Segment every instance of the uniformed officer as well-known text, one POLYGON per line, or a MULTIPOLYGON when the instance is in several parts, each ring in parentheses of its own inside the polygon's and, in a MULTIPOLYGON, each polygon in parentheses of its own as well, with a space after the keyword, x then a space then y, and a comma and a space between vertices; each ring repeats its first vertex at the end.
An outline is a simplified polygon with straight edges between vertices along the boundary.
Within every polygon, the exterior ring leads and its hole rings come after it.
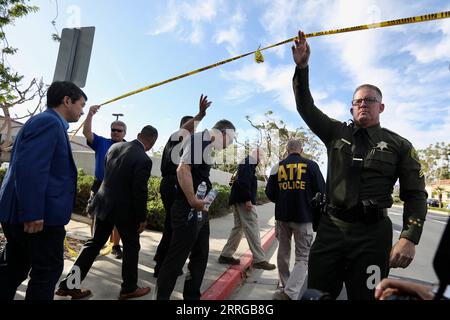
POLYGON ((324 193, 325 187, 325 182, 317 163, 302 156, 302 141, 295 139, 288 141, 287 148, 288 156, 273 168, 265 190, 268 197, 275 204, 276 236, 279 242, 277 260, 281 289, 273 294, 273 300, 297 300, 307 275, 308 259, 313 237, 313 210, 311 202, 316 193, 324 193), (291 251, 291 239, 293 235, 295 243, 295 264, 291 273, 289 266, 291 251))
POLYGON ((212 187, 209 177, 212 162, 211 157, 212 149, 219 150, 226 148, 233 142, 235 133, 235 126, 229 120, 222 120, 217 122, 211 130, 205 130, 192 135, 183 144, 183 153, 177 171, 177 187, 176 198, 171 209, 172 237, 168 251, 160 270, 157 282, 157 300, 169 300, 179 274, 189 255, 188 273, 184 282, 183 296, 185 300, 199 300, 201 295, 200 290, 207 264, 209 251, 209 236, 210 232, 208 214, 204 207, 206 201, 197 198, 195 191, 202 182, 206 183, 208 193, 212 187))
POLYGON ((180 122, 180 129, 173 133, 167 142, 163 151, 161 162, 161 171, 162 179, 160 185, 160 192, 165 211, 165 217, 163 234, 155 254, 154 260, 156 263, 154 270, 154 277, 158 277, 159 271, 167 253, 172 235, 171 219, 170 210, 175 199, 176 189, 176 170, 179 163, 182 142, 185 137, 194 133, 195 128, 204 117, 205 117, 207 108, 211 105, 212 102, 208 101, 206 96, 202 94, 199 103, 199 112, 195 117, 189 116, 184 116, 180 122))
POLYGON ((385 107, 382 101, 382 93, 377 87, 367 84, 360 86, 354 91, 351 110, 353 121, 348 124, 330 118, 319 110, 315 105, 309 89, 309 71, 308 64, 310 49, 303 33, 299 31, 299 36, 292 48, 294 60, 297 66, 293 80, 293 85, 298 111, 308 126, 326 144, 328 155, 328 169, 326 191, 328 200, 327 213, 321 220, 316 239, 312 247, 309 262, 309 274, 308 287, 328 292, 334 297, 338 296, 344 281, 349 299, 373 299, 377 279, 387 277, 390 267, 407 267, 415 256, 415 247, 420 239, 427 210, 424 177, 416 152, 410 142, 397 134, 380 126, 379 118, 385 107), (387 208, 391 207, 393 187, 398 178, 400 182, 400 198, 404 201, 403 226, 399 241, 392 247, 392 224, 387 215, 387 208))

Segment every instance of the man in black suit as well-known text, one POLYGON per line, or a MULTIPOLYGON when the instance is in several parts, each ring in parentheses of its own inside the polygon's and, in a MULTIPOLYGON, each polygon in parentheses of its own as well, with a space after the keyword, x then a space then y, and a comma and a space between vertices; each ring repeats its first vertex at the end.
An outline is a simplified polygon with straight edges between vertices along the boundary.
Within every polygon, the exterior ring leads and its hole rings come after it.
POLYGON ((139 288, 137 284, 138 276, 138 262, 140 246, 139 241, 139 234, 143 232, 146 225, 147 209, 147 198, 148 190, 147 183, 151 172, 152 162, 145 152, 152 148, 158 136, 157 130, 151 126, 145 126, 134 141, 114 144, 109 150, 105 159, 105 176, 101 186, 93 201, 93 211, 97 218, 93 238, 86 242, 71 271, 60 284, 56 294, 62 296, 70 296, 74 299, 80 299, 91 294, 90 290, 74 288, 73 277, 76 273, 72 270, 78 270, 80 277, 79 284, 86 276, 100 250, 107 241, 114 227, 117 227, 123 243, 122 287, 119 296, 120 300, 139 297, 150 293, 150 287, 139 288))

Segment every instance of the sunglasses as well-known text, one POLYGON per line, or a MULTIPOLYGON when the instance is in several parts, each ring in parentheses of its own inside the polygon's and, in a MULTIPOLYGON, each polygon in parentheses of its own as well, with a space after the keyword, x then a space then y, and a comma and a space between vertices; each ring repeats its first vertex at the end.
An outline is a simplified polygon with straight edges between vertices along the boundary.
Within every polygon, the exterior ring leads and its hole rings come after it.
POLYGON ((111 132, 115 132, 122 133, 123 131, 123 129, 116 129, 112 128, 111 131, 111 132))

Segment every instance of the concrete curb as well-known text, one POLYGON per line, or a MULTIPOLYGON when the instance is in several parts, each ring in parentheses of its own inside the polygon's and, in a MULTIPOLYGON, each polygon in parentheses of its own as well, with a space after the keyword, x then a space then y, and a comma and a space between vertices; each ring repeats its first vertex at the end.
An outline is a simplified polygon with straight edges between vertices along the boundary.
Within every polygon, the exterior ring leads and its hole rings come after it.
MULTIPOLYGON (((227 300, 237 287, 242 283, 245 278, 245 271, 250 268, 253 260, 252 255, 250 250, 247 250, 240 258, 241 263, 238 265, 232 265, 201 295, 201 300, 227 300)), ((275 228, 273 228, 265 234, 261 240, 264 251, 268 251, 275 239, 275 228)))

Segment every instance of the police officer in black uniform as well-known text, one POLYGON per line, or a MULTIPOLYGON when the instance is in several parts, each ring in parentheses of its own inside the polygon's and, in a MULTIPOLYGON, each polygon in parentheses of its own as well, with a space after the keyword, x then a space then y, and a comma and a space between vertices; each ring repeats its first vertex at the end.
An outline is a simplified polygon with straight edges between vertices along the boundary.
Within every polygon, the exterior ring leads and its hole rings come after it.
POLYGON ((351 111, 354 120, 348 124, 330 118, 319 110, 315 105, 309 89, 309 74, 308 63, 310 50, 303 33, 299 32, 298 39, 292 49, 294 61, 297 65, 293 81, 293 85, 298 111, 308 126, 326 144, 328 156, 328 169, 326 190, 327 200, 327 214, 321 220, 315 241, 312 247, 309 262, 308 287, 328 292, 334 297, 338 296, 344 281, 349 299, 373 299, 377 280, 387 277, 390 267, 407 267, 413 259, 422 231, 427 209, 424 176, 415 150, 410 142, 397 134, 380 126, 379 116, 384 110, 381 91, 375 86, 366 84, 358 87, 354 92, 351 111), (397 178, 400 182, 400 198, 404 201, 403 226, 399 241, 392 247, 392 225, 386 211, 393 203, 391 195, 397 178))
POLYGON ((183 144, 183 153, 177 172, 177 188, 176 199, 171 209, 172 237, 168 251, 160 270, 157 282, 157 300, 169 300, 178 276, 181 271, 186 260, 190 253, 190 260, 188 266, 188 273, 185 280, 183 294, 184 300, 199 300, 201 295, 200 290, 206 268, 209 251, 209 236, 210 232, 208 214, 204 207, 206 202, 197 198, 195 191, 202 182, 206 183, 208 193, 212 187, 209 177, 212 162, 211 157, 212 148, 219 150, 226 148, 233 142, 235 131, 234 125, 229 120, 221 120, 215 124, 212 130, 207 130, 191 135, 183 144))
POLYGON ((189 116, 184 116, 180 122, 180 129, 171 135, 163 151, 161 162, 161 171, 162 179, 160 185, 160 192, 165 211, 165 217, 163 234, 155 254, 154 260, 156 263, 154 270, 154 277, 158 277, 160 268, 164 260, 167 253, 172 235, 172 230, 170 218, 170 210, 175 199, 176 189, 176 170, 179 163, 183 138, 194 133, 196 127, 201 120, 205 117, 207 108, 211 105, 212 102, 208 101, 206 96, 202 94, 199 103, 199 112, 195 117, 189 116))

